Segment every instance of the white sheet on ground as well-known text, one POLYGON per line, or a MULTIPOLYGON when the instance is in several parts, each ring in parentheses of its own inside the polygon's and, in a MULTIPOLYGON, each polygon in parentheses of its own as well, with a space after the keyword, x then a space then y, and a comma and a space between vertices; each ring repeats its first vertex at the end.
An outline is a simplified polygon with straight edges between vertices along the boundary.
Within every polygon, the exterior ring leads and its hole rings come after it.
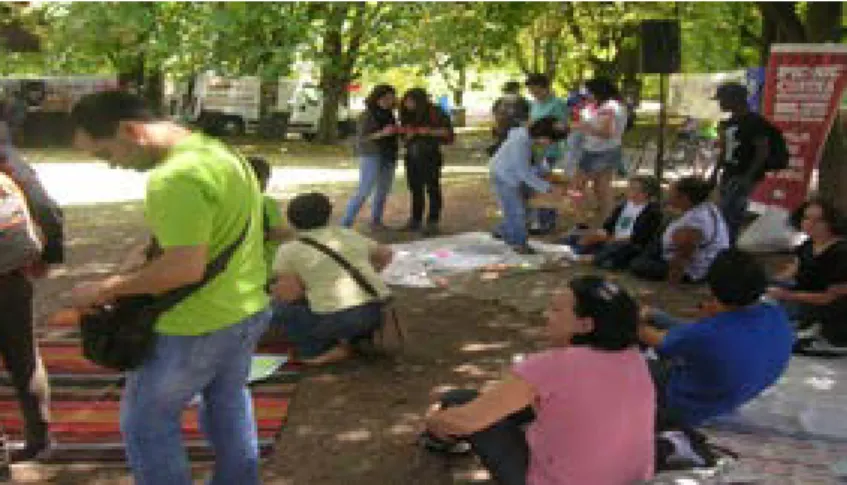
POLYGON ((530 244, 539 253, 535 255, 520 255, 511 250, 508 245, 484 232, 472 232, 456 235, 427 239, 391 245, 395 253, 394 260, 381 274, 388 285, 425 288, 437 286, 431 278, 476 270, 491 265, 505 265, 530 269, 538 267, 546 261, 573 257, 568 248, 564 246, 535 241, 530 244))
POLYGON ((777 207, 767 206, 759 217, 740 234, 738 241, 738 248, 748 251, 758 253, 789 251, 802 241, 802 236, 789 225, 789 211, 777 207))
POLYGON ((777 384, 732 415, 715 420, 713 424, 719 427, 768 431, 797 436, 847 440, 847 420, 844 416, 844 411, 847 407, 847 359, 823 359, 795 356, 791 362, 789 368, 777 384))

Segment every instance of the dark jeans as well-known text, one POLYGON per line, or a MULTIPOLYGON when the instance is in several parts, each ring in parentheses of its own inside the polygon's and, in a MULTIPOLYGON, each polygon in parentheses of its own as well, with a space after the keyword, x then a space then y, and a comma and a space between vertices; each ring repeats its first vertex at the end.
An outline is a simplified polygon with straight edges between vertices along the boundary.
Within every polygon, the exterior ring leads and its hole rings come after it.
POLYGON ((633 259, 630 264, 629 268, 633 275, 645 280, 654 281, 662 281, 667 280, 670 268, 669 263, 659 256, 645 252, 633 259))
MULTIPOLYGON (((529 449, 523 428, 535 419, 534 411, 528 407, 505 418, 486 429, 466 437, 474 452, 491 474, 493 479, 500 485, 525 485, 529 462, 529 449)), ((445 408, 464 404, 474 400, 479 394, 476 390, 460 389, 447 392, 441 398, 441 404, 445 408)))
POLYGON ((383 323, 382 313, 384 305, 382 302, 374 302, 329 314, 318 314, 312 311, 306 302, 290 304, 277 302, 273 304, 272 325, 283 325, 285 337, 295 345, 299 356, 303 358, 315 357, 333 348, 341 342, 355 343, 359 340, 372 338, 373 334, 383 323))
POLYGON ((732 246, 735 246, 741 227, 745 221, 750 193, 754 186, 745 184, 740 181, 738 177, 732 177, 721 181, 719 188, 719 207, 726 223, 732 246))
POLYGON ((25 424, 25 439, 28 444, 39 444, 46 442, 49 420, 49 390, 46 372, 36 347, 33 332, 33 286, 29 279, 18 271, 0 275, 0 353, 17 394, 25 424))
POLYGON ((405 163, 406 174, 408 186, 411 193, 411 211, 410 222, 419 225, 423 220, 426 198, 430 199, 427 223, 435 224, 439 222, 443 202, 440 182, 441 178, 442 162, 439 154, 435 159, 427 158, 407 157, 405 163))

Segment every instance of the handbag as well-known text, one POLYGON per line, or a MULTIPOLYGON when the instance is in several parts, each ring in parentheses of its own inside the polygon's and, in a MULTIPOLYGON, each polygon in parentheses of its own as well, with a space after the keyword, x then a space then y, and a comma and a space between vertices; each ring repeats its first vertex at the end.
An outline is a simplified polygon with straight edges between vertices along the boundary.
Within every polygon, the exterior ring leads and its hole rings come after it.
MULTIPOLYGON (((139 367, 153 352, 156 340, 155 325, 159 316, 179 303, 208 283, 225 270, 230 259, 246 237, 252 218, 251 216, 237 239, 223 250, 218 256, 207 265, 203 277, 200 281, 171 290, 159 296, 149 295, 135 295, 118 299, 110 304, 95 307, 92 311, 84 313, 81 318, 81 335, 83 355, 86 359, 100 366, 119 371, 127 371, 139 367)), ((157 245, 154 240, 148 250, 148 257, 157 252, 157 245)))
POLYGON ((384 304, 384 308, 381 321, 379 322, 378 331, 381 335, 386 319, 390 320, 393 324, 398 340, 402 347, 405 343, 405 334, 400 324, 396 310, 393 305, 393 299, 389 297, 385 299, 380 299, 379 294, 375 287, 364 277, 361 272, 339 254, 327 246, 313 239, 301 236, 297 240, 330 257, 346 271, 366 293, 384 304))

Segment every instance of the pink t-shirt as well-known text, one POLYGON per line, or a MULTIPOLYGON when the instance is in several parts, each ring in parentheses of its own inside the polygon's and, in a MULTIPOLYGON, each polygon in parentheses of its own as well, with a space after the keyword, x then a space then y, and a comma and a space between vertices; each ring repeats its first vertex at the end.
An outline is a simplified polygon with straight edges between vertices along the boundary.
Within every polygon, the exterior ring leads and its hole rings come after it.
POLYGON ((614 352, 600 351, 585 347, 567 347, 532 355, 512 368, 514 373, 532 385, 540 395, 534 405, 536 419, 527 430, 530 458, 527 485, 626 485, 652 477, 654 464, 654 434, 655 396, 654 389, 645 361, 636 349, 614 352))

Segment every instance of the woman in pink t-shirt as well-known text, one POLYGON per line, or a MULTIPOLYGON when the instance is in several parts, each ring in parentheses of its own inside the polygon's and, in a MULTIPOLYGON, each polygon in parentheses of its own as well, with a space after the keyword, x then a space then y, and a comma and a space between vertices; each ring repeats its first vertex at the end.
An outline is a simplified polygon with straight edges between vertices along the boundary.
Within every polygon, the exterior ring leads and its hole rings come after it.
POLYGON ((491 391, 481 394, 468 390, 451 391, 442 396, 439 409, 429 416, 423 442, 432 448, 456 449, 456 444, 467 442, 500 485, 624 485, 651 478, 654 465, 654 433, 655 393, 647 366, 637 347, 637 304, 621 287, 597 277, 579 277, 553 295, 547 315, 547 328, 552 347, 547 351, 531 355, 513 367, 508 377, 491 391))

